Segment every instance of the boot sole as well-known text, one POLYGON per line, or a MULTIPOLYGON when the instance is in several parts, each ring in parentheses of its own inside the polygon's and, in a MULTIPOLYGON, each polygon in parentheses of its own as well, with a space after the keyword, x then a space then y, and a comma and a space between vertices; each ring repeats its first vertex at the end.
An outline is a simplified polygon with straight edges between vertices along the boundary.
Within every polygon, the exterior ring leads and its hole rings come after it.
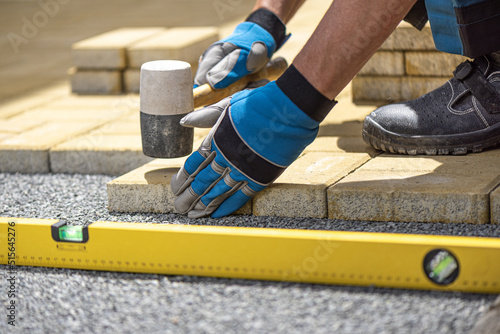
POLYGON ((478 153, 486 149, 500 144, 500 123, 483 130, 457 135, 414 136, 404 135, 391 132, 384 129, 369 116, 366 116, 364 123, 362 135, 365 142, 377 149, 386 152, 402 154, 415 155, 425 154, 426 155, 464 155, 470 152, 474 153, 478 153))

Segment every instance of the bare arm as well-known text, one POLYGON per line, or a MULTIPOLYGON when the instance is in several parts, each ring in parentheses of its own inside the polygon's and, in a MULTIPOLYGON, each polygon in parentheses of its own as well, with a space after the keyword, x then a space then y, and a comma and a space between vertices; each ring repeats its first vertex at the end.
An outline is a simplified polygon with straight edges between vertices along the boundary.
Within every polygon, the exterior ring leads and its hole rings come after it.
POLYGON ((335 0, 328 10, 313 34, 304 47, 294 60, 294 65, 311 84, 324 95, 330 99, 334 99, 359 71, 402 20, 417 0, 335 0))
POLYGON ((264 8, 270 10, 276 15, 286 24, 293 16, 299 8, 306 0, 257 0, 255 5, 252 11, 254 11, 260 8, 264 8))

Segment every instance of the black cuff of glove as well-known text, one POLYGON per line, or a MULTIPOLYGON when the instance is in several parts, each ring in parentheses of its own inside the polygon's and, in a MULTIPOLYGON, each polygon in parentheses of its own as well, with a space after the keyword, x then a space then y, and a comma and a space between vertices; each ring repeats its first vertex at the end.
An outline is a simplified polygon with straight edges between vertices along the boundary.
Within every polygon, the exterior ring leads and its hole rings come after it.
POLYGON ((292 64, 288 68, 276 81, 277 86, 289 97, 291 101, 305 113, 318 122, 322 122, 327 115, 337 102, 334 100, 330 100, 321 93, 313 86, 306 79, 292 64))
POLYGON ((287 38, 286 33, 286 27, 279 17, 272 12, 266 9, 261 8, 253 12, 247 17, 246 22, 250 22, 255 23, 262 27, 272 35, 276 43, 276 50, 280 48, 283 45, 287 38))

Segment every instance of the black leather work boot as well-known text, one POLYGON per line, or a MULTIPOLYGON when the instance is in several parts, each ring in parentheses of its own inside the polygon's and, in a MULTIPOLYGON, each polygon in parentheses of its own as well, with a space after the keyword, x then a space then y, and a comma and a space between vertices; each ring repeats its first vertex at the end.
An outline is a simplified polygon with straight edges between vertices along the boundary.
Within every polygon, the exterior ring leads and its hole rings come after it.
POLYGON ((459 65, 454 72, 454 77, 440 87, 414 100, 385 106, 377 109, 365 118, 363 130, 363 137, 366 143, 380 150, 394 153, 409 154, 426 154, 430 155, 443 154, 465 154, 469 152, 479 152, 500 143, 500 66, 494 65, 486 55, 471 62, 467 61, 459 65))

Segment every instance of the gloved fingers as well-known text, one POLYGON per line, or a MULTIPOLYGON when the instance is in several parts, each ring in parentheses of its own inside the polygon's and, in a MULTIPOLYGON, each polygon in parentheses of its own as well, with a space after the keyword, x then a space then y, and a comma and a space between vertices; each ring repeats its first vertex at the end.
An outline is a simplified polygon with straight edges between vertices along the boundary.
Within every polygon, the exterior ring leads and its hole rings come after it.
POLYGON ((264 42, 254 42, 251 47, 248 56, 246 63, 247 70, 250 72, 254 72, 261 69, 266 65, 270 58, 268 56, 268 49, 264 42))
POLYGON ((206 79, 210 86, 216 89, 221 89, 230 85, 250 73, 249 72, 246 67, 246 60, 248 55, 248 51, 241 49, 235 49, 224 57, 220 62, 215 65, 212 69, 207 72, 206 79))
POLYGON ((181 119, 180 124, 186 127, 209 128, 213 127, 216 123, 220 116, 230 103, 232 96, 229 96, 216 103, 197 110, 192 112, 191 112, 181 119))
POLYGON ((224 43, 217 43, 210 46, 204 53, 200 58, 198 68, 194 79, 195 87, 208 83, 207 78, 207 73, 213 68, 231 52, 238 48, 237 46, 231 43, 226 42, 224 43))
POLYGON ((182 214, 186 213, 194 208, 201 198, 203 196, 207 194, 230 170, 219 165, 212 159, 209 165, 202 169, 197 171, 197 174, 187 187, 180 193, 174 203, 175 210, 182 214))
POLYGON ((195 86, 199 86, 207 83, 206 76, 207 72, 223 59, 225 55, 223 51, 222 44, 218 43, 219 44, 214 44, 209 47, 200 58, 197 71, 195 75, 194 82, 195 86))
POLYGON ((193 218, 198 218, 210 215, 213 212, 227 199, 247 184, 247 182, 243 181, 235 181, 229 173, 225 173, 224 177, 222 178, 203 196, 201 198, 193 208, 192 210, 188 212, 188 217, 193 218))
POLYGON ((253 197, 254 197, 257 192, 251 189, 248 184, 244 184, 235 192, 229 197, 223 201, 220 205, 211 215, 212 218, 220 218, 228 215, 234 212, 242 207, 253 197))
POLYGON ((192 183, 195 178, 200 172, 202 170, 212 162, 216 156, 216 152, 211 152, 206 158, 198 151, 192 154, 188 158, 182 168, 178 172, 177 174, 172 177, 171 182, 171 188, 175 196, 179 196, 192 183))

